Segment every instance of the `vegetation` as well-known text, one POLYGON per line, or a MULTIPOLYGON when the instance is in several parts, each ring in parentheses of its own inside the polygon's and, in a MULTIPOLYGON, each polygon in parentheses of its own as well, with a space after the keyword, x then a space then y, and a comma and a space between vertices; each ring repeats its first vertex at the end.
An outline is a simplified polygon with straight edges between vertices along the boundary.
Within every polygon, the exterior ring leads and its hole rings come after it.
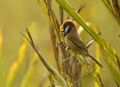
MULTIPOLYGON (((20 47, 16 47, 15 49, 9 49, 10 44, 5 42, 5 36, 7 35, 3 35, 5 31, 4 30, 0 31, 0 83, 0 87, 56 87, 89 87, 120 87, 120 55, 118 55, 120 51, 119 48, 120 39, 119 36, 120 32, 119 32, 120 28, 119 23, 120 25, 120 1, 118 0, 99 0, 103 6, 103 10, 105 8, 108 14, 107 15, 111 14, 109 18, 113 18, 116 20, 111 20, 111 22, 107 21, 107 22, 111 24, 115 21, 116 21, 113 25, 118 27, 119 29, 114 29, 114 31, 108 30, 103 36, 104 32, 100 29, 98 29, 97 25, 101 24, 102 25, 106 23, 98 23, 89 22, 85 21, 84 14, 81 12, 86 10, 86 3, 90 1, 83 2, 77 10, 75 10, 71 4, 71 3, 66 0, 39 0, 36 2, 42 9, 39 13, 44 12, 43 14, 46 14, 45 17, 42 14, 41 20, 40 18, 41 23, 45 21, 45 24, 43 23, 41 27, 40 26, 38 31, 38 28, 39 22, 33 21, 28 28, 25 24, 25 31, 20 31, 19 36, 20 38, 16 37, 21 40, 23 41, 17 41, 17 40, 11 44, 15 43, 21 42, 20 47), (88 48, 89 50, 103 66, 103 68, 101 68, 94 63, 94 62, 87 58, 87 62, 82 59, 78 60, 78 56, 72 54, 70 51, 66 50, 66 47, 64 42, 64 38, 61 34, 59 28, 62 23, 67 19, 71 19, 75 21, 76 22, 78 27, 81 26, 78 29, 80 36, 81 40, 82 38, 88 48), (113 35, 112 36, 113 31, 116 35, 118 34, 119 39, 109 42, 109 40, 104 37, 107 36, 111 39, 113 35), (48 32, 47 29, 42 29, 42 27, 48 25, 44 28, 49 28, 48 32), (114 45, 118 46, 116 51, 113 47, 116 47, 114 45), (12 50, 15 50, 13 54, 10 55, 12 50), (7 49, 4 45, 6 45, 5 44, 9 45, 7 49), (47 38, 47 34, 51 35, 47 38), (11 58, 12 55, 16 58, 11 58), (110 35, 106 34, 110 32, 110 35), (39 42, 40 38, 41 40, 40 44, 39 42), (54 5, 56 5, 55 8, 54 7, 53 9, 54 5), (47 48, 44 48, 44 44, 45 46, 47 48), (59 12, 55 12, 58 11, 59 9, 59 12), (50 40, 47 39, 49 38, 50 40), (44 42, 43 44, 41 43, 44 42), (32 47, 33 49, 30 48, 32 47), (6 49, 5 51, 3 50, 6 49)), ((14 38, 15 36, 16 31, 13 35, 14 38)), ((101 15, 98 17, 102 16, 102 13, 98 15, 101 15)), ((103 26, 104 27, 108 26, 107 25, 107 24, 103 26)), ((88 13, 87 16, 89 15, 88 13)), ((33 16, 35 15, 30 15, 33 16)))

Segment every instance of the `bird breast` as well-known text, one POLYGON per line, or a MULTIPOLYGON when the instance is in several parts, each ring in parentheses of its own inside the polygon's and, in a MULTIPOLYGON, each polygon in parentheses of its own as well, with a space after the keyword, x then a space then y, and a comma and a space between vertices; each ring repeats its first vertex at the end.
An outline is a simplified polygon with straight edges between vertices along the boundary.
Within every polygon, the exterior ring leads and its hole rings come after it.
POLYGON ((68 34, 65 38, 65 42, 68 47, 69 49, 70 47, 70 49, 73 53, 78 54, 84 54, 82 53, 83 51, 83 50, 77 47, 71 40, 71 38, 76 37, 68 34))

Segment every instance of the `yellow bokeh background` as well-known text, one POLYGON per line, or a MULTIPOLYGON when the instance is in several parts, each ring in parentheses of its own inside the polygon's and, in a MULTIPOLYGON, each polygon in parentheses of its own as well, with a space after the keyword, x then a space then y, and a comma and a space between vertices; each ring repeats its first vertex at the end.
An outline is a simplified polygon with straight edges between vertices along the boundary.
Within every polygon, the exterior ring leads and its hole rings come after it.
MULTIPOLYGON (((0 0, 0 87, 39 87, 42 80, 48 76, 48 72, 36 56, 33 50, 29 44, 20 33, 25 33, 25 29, 28 28, 30 29, 36 45, 40 51, 47 59, 50 64, 56 68, 56 65, 52 50, 52 46, 49 31, 49 24, 47 14, 43 11, 42 7, 38 4, 37 0, 0 0)), ((80 4, 86 1, 86 4, 84 8, 81 12, 80 14, 86 21, 91 23, 95 25, 99 30, 101 32, 102 36, 116 51, 119 56, 120 52, 120 36, 119 38, 120 32, 120 27, 109 12, 101 1, 102 0, 68 0, 73 7, 77 10, 80 6, 80 4)), ((112 78, 110 73, 107 70, 102 73, 103 81, 105 85, 105 87, 116 87, 115 83, 112 78)), ((83 87, 93 87, 93 82, 90 77, 86 78, 85 78, 83 83, 83 87), (86 85, 85 81, 89 82, 86 85)), ((87 33, 83 31, 81 37, 85 42, 89 40, 91 38, 87 33)), ((53 8, 58 18, 59 18, 58 7, 57 3, 55 3, 55 0, 53 0, 53 8)), ((95 44, 90 47, 89 51, 94 55, 95 44)), ((47 87, 49 84, 48 78, 45 82, 44 87, 47 87)), ((68 15, 65 11, 65 16, 64 21, 68 15)))

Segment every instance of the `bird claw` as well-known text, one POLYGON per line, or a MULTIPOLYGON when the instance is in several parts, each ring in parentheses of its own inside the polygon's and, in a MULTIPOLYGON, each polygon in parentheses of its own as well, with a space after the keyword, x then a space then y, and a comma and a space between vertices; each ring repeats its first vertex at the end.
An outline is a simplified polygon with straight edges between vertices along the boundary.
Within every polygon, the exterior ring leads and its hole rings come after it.
POLYGON ((59 46, 60 45, 64 45, 62 46, 66 47, 66 43, 65 45, 64 41, 57 41, 57 45, 59 46))
POLYGON ((70 60, 70 58, 67 58, 62 61, 65 62, 66 62, 70 60))
POLYGON ((67 51, 71 48, 68 47, 66 47, 65 50, 67 51))
POLYGON ((62 41, 57 41, 57 44, 61 44, 65 42, 62 41))

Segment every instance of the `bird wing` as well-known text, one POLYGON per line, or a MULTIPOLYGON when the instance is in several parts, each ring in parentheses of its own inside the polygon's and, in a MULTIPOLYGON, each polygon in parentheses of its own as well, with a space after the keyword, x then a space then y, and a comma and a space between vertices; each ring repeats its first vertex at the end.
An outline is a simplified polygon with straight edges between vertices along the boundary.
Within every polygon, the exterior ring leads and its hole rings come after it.
POLYGON ((102 64, 99 63, 94 57, 89 54, 87 48, 83 42, 79 39, 79 36, 78 38, 74 37, 72 37, 71 36, 70 41, 74 44, 81 50, 82 50, 83 53, 88 56, 94 61, 101 67, 103 67, 102 64))
POLYGON ((79 36, 72 36, 70 39, 70 41, 74 44, 81 50, 85 53, 88 53, 87 47, 85 45, 79 38, 79 36))

